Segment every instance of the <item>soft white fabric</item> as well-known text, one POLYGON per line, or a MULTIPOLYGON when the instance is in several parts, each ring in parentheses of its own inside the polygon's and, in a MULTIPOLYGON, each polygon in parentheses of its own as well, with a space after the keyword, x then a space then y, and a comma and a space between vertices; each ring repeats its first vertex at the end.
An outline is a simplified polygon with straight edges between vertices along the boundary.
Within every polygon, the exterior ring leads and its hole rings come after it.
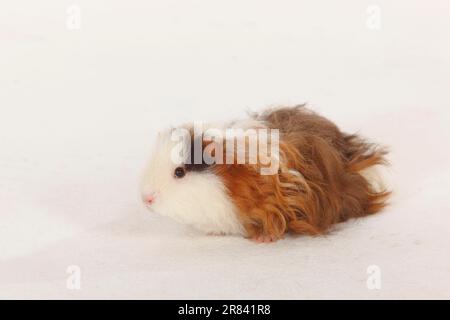
POLYGON ((81 9, 81 30, 67 30, 65 2, 8 0, 2 2, 0 40, 0 298, 278 298, 377 298, 450 298, 450 154, 449 150, 450 96, 450 26, 448 1, 374 1, 381 13, 381 27, 374 30, 369 3, 358 1, 174 1, 74 1, 81 9), (391 206, 379 215, 343 224, 326 237, 291 237, 273 244, 256 244, 238 237, 205 236, 162 217, 150 215, 141 204, 138 177, 149 156, 150 146, 159 129, 192 120, 217 121, 244 117, 247 109, 256 110, 271 105, 307 102, 317 111, 335 121, 344 131, 358 132, 390 147, 392 165, 387 174, 394 193, 391 206), (81 267, 81 290, 68 290, 66 269, 72 265, 81 267), (367 268, 376 264, 381 272, 381 290, 367 289, 367 268))

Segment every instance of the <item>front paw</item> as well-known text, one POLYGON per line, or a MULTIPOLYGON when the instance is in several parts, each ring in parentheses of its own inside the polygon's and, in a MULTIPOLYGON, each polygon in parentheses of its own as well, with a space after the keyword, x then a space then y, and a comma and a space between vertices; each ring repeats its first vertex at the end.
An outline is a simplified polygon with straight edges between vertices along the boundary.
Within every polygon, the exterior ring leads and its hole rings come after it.
POLYGON ((225 236, 226 234, 225 232, 217 231, 211 231, 213 232, 208 232, 207 235, 210 236, 225 236))
POLYGON ((254 241, 258 243, 267 243, 274 242, 282 238, 275 235, 261 234, 260 235, 256 235, 250 238, 254 241))

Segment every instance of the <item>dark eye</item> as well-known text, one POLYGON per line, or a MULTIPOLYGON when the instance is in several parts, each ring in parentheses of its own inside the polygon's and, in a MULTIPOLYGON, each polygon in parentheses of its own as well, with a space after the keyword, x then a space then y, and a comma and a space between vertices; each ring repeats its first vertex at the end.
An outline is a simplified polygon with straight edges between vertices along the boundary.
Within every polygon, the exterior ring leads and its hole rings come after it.
POLYGON ((185 169, 182 167, 177 167, 174 172, 175 177, 180 178, 184 177, 185 175, 185 169))

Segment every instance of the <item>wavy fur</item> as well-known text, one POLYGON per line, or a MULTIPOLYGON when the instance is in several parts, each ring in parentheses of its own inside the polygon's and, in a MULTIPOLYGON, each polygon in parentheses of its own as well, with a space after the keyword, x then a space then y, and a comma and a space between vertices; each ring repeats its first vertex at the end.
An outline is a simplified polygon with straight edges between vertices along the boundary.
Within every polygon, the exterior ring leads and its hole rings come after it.
POLYGON ((384 190, 377 192, 360 172, 375 165, 386 164, 385 156, 386 150, 364 140, 356 135, 348 135, 341 132, 333 123, 301 106, 292 108, 282 108, 254 116, 271 128, 281 129, 280 151, 281 155, 281 169, 278 175, 268 176, 259 175, 256 166, 242 165, 221 165, 214 168, 215 173, 221 176, 234 202, 239 209, 240 219, 249 237, 267 236, 271 239, 280 238, 287 232, 314 235, 326 233, 332 225, 349 219, 373 214, 381 210, 385 205, 390 192, 384 190))

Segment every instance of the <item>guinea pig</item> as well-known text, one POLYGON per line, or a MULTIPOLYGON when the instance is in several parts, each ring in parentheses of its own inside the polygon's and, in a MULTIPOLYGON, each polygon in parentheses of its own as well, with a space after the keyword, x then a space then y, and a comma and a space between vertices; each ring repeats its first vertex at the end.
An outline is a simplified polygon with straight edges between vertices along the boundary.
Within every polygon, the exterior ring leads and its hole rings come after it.
POLYGON ((151 211, 167 216, 209 234, 235 234, 261 242, 271 242, 283 238, 286 233, 313 235, 325 234, 336 224, 350 219, 370 215, 378 212, 385 207, 390 193, 370 172, 379 165, 386 165, 386 149, 363 139, 357 135, 344 133, 332 122, 302 106, 276 108, 250 115, 250 119, 215 125, 201 125, 201 131, 198 123, 189 124, 159 133, 151 158, 144 172, 141 185, 142 199, 151 211))

